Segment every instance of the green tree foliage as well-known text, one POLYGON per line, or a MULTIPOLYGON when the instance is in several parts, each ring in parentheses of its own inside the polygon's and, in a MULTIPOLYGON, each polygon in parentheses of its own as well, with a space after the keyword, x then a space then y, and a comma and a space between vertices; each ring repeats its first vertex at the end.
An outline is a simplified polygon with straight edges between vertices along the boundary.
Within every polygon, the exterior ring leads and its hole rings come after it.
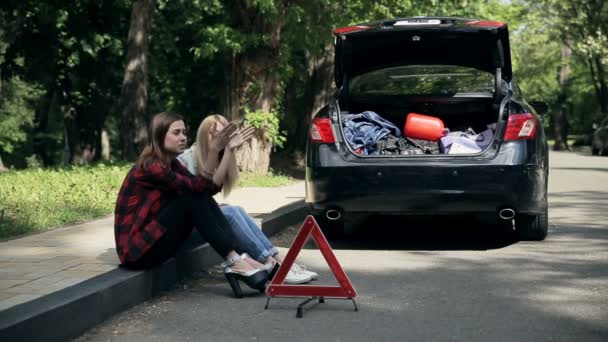
MULTIPOLYGON (((606 90, 606 50, 608 46, 605 41, 608 18, 608 4, 604 1, 570 1, 566 2, 553 0, 534 1, 520 0, 514 4, 523 9, 519 20, 522 24, 511 35, 513 54, 520 83, 530 99, 543 100, 550 105, 551 111, 545 123, 552 127, 561 119, 562 133, 589 133, 593 122, 600 120, 608 103, 608 90, 606 90), (563 47, 568 48, 574 53, 563 60, 560 56, 563 47), (565 83, 560 85, 559 72, 564 69, 568 71, 565 83), (565 118, 558 116, 560 110, 565 114, 565 118)), ((549 130, 550 135, 555 135, 554 130, 549 130)), ((565 135, 562 140, 566 141, 565 135)))
POLYGON ((34 109, 36 101, 39 99, 41 92, 39 88, 27 84, 18 77, 14 77, 3 83, 0 92, 0 96, 3 100, 0 103, 0 151, 9 154, 13 152, 16 145, 25 141, 27 130, 32 127, 34 120, 34 109))
POLYGON ((608 70, 606 70, 608 63, 608 2, 601 0, 578 0, 565 2, 553 0, 545 0, 546 6, 555 18, 559 26, 563 28, 561 35, 562 40, 581 57, 589 69, 600 107, 601 111, 604 115, 608 114, 608 70))
POLYGON ((0 6, 6 29, 5 37, 10 37, 1 67, 3 77, 19 76, 24 82, 37 84, 45 91, 36 106, 36 126, 33 133, 32 148, 41 155, 46 165, 62 160, 63 145, 68 146, 67 161, 91 159, 100 153, 99 138, 107 116, 120 91, 123 45, 126 38, 126 28, 128 24, 128 7, 125 1, 65 1, 3 1, 0 6))
MULTIPOLYGON (((608 17, 606 1, 512 0, 381 0, 375 1, 347 0, 156 0, 150 32, 147 109, 139 120, 145 122, 156 112, 170 110, 182 113, 190 127, 196 127, 207 114, 220 113, 232 118, 244 118, 246 112, 273 113, 279 122, 278 132, 286 132, 285 148, 291 151, 304 149, 310 118, 335 90, 333 83, 333 28, 393 17, 424 15, 469 17, 509 22, 514 71, 529 100, 547 101, 553 110, 544 122, 553 126, 557 109, 563 110, 570 133, 583 133, 606 112, 608 97, 606 88, 607 30, 608 17), (560 56, 565 44, 573 52, 567 59, 560 56), (560 70, 567 70, 567 77, 560 83, 560 70)), ((107 130, 113 152, 121 149, 119 135, 121 108, 119 101, 125 65, 132 1, 120 0, 99 1, 93 0, 52 1, 46 0, 7 0, 0 3, 0 89, 3 93, 0 114, 21 125, 15 129, 2 128, 0 136, 21 132, 18 139, 11 139, 11 152, 3 148, 4 157, 15 165, 25 165, 25 158, 36 153, 46 166, 65 160, 73 163, 100 158, 101 132, 107 130)))

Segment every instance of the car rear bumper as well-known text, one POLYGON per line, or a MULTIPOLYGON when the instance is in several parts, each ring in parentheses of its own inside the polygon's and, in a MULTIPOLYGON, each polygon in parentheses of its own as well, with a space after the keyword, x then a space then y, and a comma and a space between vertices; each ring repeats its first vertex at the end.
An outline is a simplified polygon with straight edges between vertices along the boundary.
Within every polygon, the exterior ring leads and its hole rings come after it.
POLYGON ((308 166, 306 174, 306 200, 315 214, 330 208, 338 208, 346 212, 359 213, 436 214, 467 214, 496 213, 503 208, 512 208, 515 212, 537 214, 545 211, 547 204, 547 166, 542 163, 527 163, 506 165, 498 158, 481 162, 448 163, 400 165, 350 165, 346 163, 334 166, 308 166))

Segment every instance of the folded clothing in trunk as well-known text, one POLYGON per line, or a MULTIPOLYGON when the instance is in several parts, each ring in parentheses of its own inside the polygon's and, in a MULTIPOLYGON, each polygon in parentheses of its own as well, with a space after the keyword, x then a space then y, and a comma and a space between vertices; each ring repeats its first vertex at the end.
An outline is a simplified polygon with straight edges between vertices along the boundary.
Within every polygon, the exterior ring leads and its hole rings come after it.
POLYGON ((402 136, 399 128, 376 113, 371 111, 366 111, 359 114, 348 114, 344 115, 344 136, 353 149, 362 155, 377 154, 377 142, 389 134, 398 137, 402 136))
POLYGON ((494 130, 496 126, 496 124, 488 125, 488 128, 477 135, 471 127, 465 132, 458 131, 449 133, 439 140, 439 152, 443 154, 472 154, 481 152, 491 143, 494 137, 494 130))

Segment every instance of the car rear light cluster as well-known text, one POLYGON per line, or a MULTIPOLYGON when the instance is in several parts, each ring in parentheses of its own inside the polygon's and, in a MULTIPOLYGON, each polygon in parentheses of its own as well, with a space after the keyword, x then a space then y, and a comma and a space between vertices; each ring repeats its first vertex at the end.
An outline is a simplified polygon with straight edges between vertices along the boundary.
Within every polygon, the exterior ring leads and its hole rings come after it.
POLYGON ((488 27, 501 27, 505 25, 505 23, 504 22, 494 21, 490 21, 477 20, 473 21, 470 21, 463 23, 468 26, 488 27))
POLYGON ((355 25, 357 26, 352 26, 337 28, 334 30, 334 34, 337 35, 353 32, 366 30, 371 28, 370 26, 360 25, 355 25))
POLYGON ((538 124, 538 123, 533 114, 529 113, 524 113, 520 114, 513 114, 509 115, 508 120, 507 127, 504 136, 504 141, 521 140, 529 140, 534 138, 538 124))
POLYGON ((310 133, 310 138, 312 142, 331 144, 329 143, 335 143, 335 138, 332 127, 330 118, 315 118, 312 122, 310 133))

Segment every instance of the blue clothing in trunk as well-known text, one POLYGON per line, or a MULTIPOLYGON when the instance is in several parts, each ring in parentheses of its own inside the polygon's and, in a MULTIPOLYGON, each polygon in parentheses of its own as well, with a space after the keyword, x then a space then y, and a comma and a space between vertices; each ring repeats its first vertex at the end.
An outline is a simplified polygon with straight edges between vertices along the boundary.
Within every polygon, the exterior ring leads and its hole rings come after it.
POLYGON ((371 111, 366 111, 359 114, 351 114, 344 115, 344 136, 354 150, 361 149, 361 155, 368 155, 376 153, 376 143, 390 133, 396 137, 400 137, 401 133, 400 129, 390 122, 386 120, 376 113, 371 111))

